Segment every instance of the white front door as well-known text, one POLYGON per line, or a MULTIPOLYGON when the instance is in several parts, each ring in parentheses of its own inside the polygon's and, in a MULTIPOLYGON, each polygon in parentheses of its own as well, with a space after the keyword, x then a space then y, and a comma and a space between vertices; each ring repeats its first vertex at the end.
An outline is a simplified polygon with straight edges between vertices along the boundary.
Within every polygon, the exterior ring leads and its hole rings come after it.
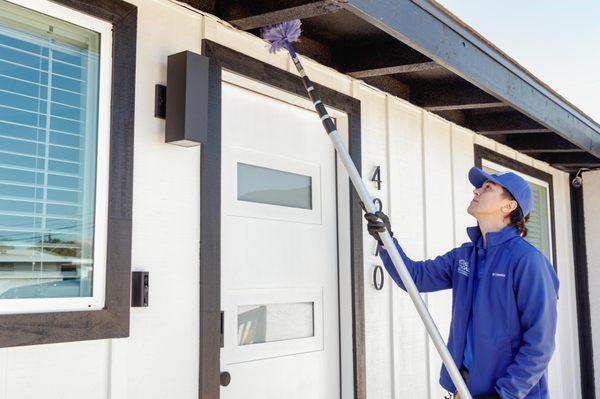
POLYGON ((340 359, 338 301, 338 262, 335 153, 315 112, 282 100, 286 95, 272 88, 261 90, 261 85, 238 77, 235 84, 222 82, 222 186, 221 297, 224 314, 224 345, 221 351, 221 371, 230 372, 231 383, 221 389, 221 398, 292 399, 327 399, 340 398, 340 359))

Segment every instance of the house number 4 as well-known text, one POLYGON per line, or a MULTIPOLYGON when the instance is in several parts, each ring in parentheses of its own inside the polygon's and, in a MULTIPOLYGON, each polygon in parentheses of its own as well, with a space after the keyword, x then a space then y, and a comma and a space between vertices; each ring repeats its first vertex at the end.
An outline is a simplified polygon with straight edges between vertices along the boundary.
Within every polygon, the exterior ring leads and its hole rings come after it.
POLYGON ((381 175, 380 166, 377 166, 372 176, 371 181, 376 182, 377 186, 377 190, 381 190, 381 175))

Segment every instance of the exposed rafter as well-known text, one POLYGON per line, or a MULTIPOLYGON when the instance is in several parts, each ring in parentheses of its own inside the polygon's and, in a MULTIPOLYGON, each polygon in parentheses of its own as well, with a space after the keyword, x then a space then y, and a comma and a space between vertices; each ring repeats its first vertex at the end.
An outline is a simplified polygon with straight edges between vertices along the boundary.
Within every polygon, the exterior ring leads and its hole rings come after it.
POLYGON ((571 148, 563 149, 555 148, 557 149, 547 148, 543 146, 541 147, 543 148, 538 148, 523 150, 519 150, 520 152, 528 154, 543 153, 582 153, 586 152, 586 151, 579 148, 571 148))
POLYGON ((569 170, 574 171, 579 168, 583 168, 596 169, 600 168, 600 162, 596 163, 566 163, 558 165, 557 166, 561 169, 566 170, 571 169, 569 170))
POLYGON ((438 83, 417 85, 411 88, 411 102, 433 112, 472 109, 479 109, 496 108, 505 106, 507 105, 478 88, 466 82, 445 84, 438 83))
POLYGON ((581 152, 585 152, 585 150, 578 147, 574 144, 563 138, 553 133, 534 134, 533 135, 529 134, 511 135, 507 135, 503 141, 507 145, 523 153, 558 153, 581 152))
MULTIPOLYGON (((335 46, 333 53, 336 64, 342 72, 352 75, 355 74, 362 74, 368 71, 375 71, 368 76, 381 76, 390 74, 382 72, 391 72, 391 68, 398 68, 399 73, 406 73, 405 68, 412 69, 429 70, 438 68, 433 68, 435 64, 431 60, 420 53, 405 45, 394 41, 381 41, 379 42, 351 43, 335 46), (385 53, 385 57, 381 56, 385 53)), ((366 77, 366 75, 354 77, 366 77)))
POLYGON ((369 84, 380 89, 400 98, 408 100, 410 90, 409 86, 390 76, 376 76, 364 78, 364 81, 369 84))
POLYGON ((501 130, 503 129, 491 130, 482 130, 476 131, 480 134, 488 136, 504 135, 517 134, 531 134, 548 133, 552 131, 550 129, 542 128, 541 129, 535 128, 529 129, 507 129, 501 130))
POLYGON ((248 30, 275 24, 294 19, 304 19, 314 17, 339 11, 342 7, 339 1, 333 0, 324 0, 297 6, 263 13, 239 19, 229 21, 232 25, 242 30, 248 30))
POLYGON ((563 153, 559 154, 555 153, 537 153, 532 155, 534 157, 541 160, 552 164, 566 166, 600 166, 600 159, 588 153, 563 153))
POLYGON ((478 109, 495 108, 505 106, 505 104, 501 102, 491 102, 487 103, 478 103, 456 104, 435 106, 431 106, 425 107, 426 110, 433 111, 446 111, 455 110, 474 109, 478 109))
POLYGON ((423 62, 421 63, 416 63, 403 65, 399 65, 387 67, 350 72, 349 75, 356 78, 362 78, 378 76, 409 73, 425 71, 435 69, 444 68, 434 62, 423 62))
POLYGON ((543 133, 548 132, 545 127, 516 111, 505 111, 507 112, 484 113, 473 114, 468 116, 465 120, 467 127, 481 134, 491 135, 496 134, 510 134, 506 132, 533 133, 543 133))
POLYGON ((310 58, 322 64, 329 65, 333 62, 330 48, 322 43, 304 34, 301 41, 294 44, 295 49, 298 53, 310 58))

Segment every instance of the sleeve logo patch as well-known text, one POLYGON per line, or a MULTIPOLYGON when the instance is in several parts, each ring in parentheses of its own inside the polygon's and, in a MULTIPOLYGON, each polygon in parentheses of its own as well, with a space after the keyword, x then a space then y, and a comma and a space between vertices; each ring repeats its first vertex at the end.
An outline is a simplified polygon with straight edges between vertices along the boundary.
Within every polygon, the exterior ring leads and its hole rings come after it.
POLYGON ((464 259, 460 259, 458 263, 458 273, 468 277, 470 273, 470 269, 468 261, 464 259))

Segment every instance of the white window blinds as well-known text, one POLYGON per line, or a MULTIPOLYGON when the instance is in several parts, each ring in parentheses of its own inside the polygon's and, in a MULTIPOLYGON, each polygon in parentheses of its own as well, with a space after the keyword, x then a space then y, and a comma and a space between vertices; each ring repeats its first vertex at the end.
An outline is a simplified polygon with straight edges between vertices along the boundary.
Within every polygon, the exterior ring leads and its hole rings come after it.
POLYGON ((0 0, 0 298, 23 298, 91 296, 94 234, 94 213, 99 65, 99 35, 94 32, 0 0))

